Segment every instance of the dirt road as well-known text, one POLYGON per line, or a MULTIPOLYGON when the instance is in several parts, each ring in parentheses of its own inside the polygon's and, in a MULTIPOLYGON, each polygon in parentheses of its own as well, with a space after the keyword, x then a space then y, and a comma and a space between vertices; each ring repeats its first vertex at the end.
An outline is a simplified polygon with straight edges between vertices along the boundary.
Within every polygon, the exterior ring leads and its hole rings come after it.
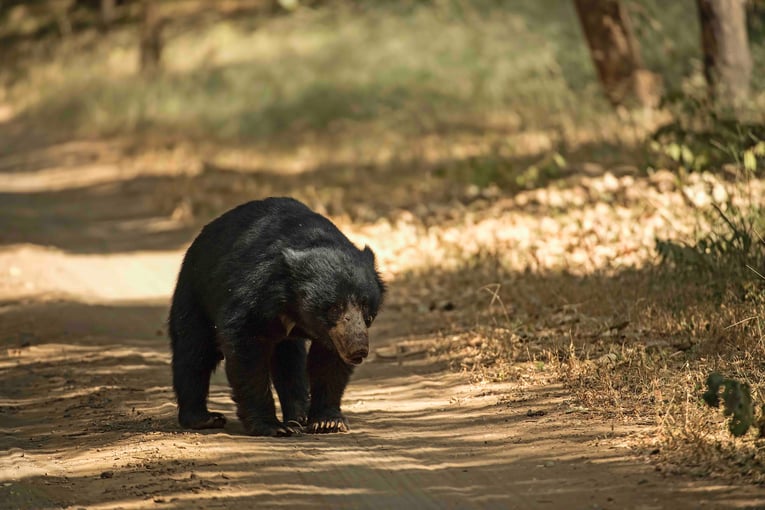
MULTIPOLYGON (((559 508, 672 509, 765 507, 765 495, 753 489, 718 486, 661 473, 631 454, 623 440, 625 431, 588 415, 551 378, 522 376, 507 383, 472 384, 466 374, 454 374, 426 355, 398 360, 374 356, 358 370, 344 401, 352 429, 350 434, 273 439, 246 437, 236 420, 223 373, 214 375, 210 408, 225 412, 230 421, 225 430, 203 433, 181 431, 176 425, 164 318, 182 249, 135 251, 152 247, 128 249, 125 236, 131 235, 129 215, 143 213, 109 195, 110 188, 96 188, 85 204, 76 188, 46 196, 35 182, 27 189, 9 189, 27 181, 7 180, 0 206, 5 241, 0 257, 0 508, 491 508, 548 509, 559 508), (58 235, 57 249, 42 247, 52 235, 58 235), (123 231, 109 223, 120 219, 123 231)), ((413 337, 395 307, 382 313, 372 335, 376 350, 384 350, 413 337)))
MULTIPOLYGON (((49 250, 13 248, 2 255, 3 271, 35 280, 35 271, 52 271, 72 292, 65 299, 52 297, 66 289, 51 289, 45 297, 6 302, 0 310, 3 351, 0 361, 2 436, 0 506, 7 508, 85 507, 90 508, 200 507, 373 508, 723 508, 765 504, 764 497, 664 476, 633 458, 620 444, 618 431, 586 417, 557 385, 469 384, 464 376, 440 371, 425 358, 402 361, 373 360, 361 367, 345 399, 353 430, 350 434, 279 439, 245 437, 235 420, 224 377, 219 372, 214 379, 212 406, 232 418, 224 432, 197 433, 178 430, 170 385, 169 355, 162 323, 167 310, 165 296, 122 302, 106 299, 119 288, 99 288, 106 274, 114 274, 133 282, 124 271, 142 274, 148 296, 156 294, 159 281, 168 293, 180 254, 140 255, 101 260, 102 268, 84 265, 77 258, 49 250)), ((373 339, 379 348, 396 342, 396 316, 384 315, 373 339)))

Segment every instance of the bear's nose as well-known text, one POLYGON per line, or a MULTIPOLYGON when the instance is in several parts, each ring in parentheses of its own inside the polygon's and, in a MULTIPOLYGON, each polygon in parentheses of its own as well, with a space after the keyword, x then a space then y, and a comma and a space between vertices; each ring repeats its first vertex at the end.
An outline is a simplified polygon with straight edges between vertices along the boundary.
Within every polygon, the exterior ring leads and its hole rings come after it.
POLYGON ((357 349, 352 353, 352 357, 355 358, 359 358, 363 359, 367 357, 369 353, 369 350, 367 346, 362 346, 357 349))
POLYGON ((352 364, 357 365, 361 364, 368 355, 369 350, 367 346, 357 348, 349 357, 349 360, 352 364))

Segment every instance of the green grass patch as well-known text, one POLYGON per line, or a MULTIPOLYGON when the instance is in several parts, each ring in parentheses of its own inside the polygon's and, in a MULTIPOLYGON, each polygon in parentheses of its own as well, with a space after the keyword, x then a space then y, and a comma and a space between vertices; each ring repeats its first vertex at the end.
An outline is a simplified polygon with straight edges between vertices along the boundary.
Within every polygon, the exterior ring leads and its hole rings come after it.
POLYGON ((83 32, 52 46, 49 56, 28 62, 24 79, 16 80, 9 95, 27 116, 45 119, 48 124, 84 135, 106 135, 152 129, 218 138, 276 141, 279 137, 316 136, 329 132, 373 137, 382 132, 394 132, 403 137, 461 131, 469 118, 474 124, 489 116, 510 116, 518 129, 543 129, 590 122, 611 112, 600 93, 572 6, 567 2, 512 3, 482 2, 400 2, 335 3, 278 17, 202 20, 190 26, 188 21, 171 21, 166 31, 165 73, 154 81, 143 80, 136 72, 137 50, 135 26, 123 26, 106 35, 83 32))

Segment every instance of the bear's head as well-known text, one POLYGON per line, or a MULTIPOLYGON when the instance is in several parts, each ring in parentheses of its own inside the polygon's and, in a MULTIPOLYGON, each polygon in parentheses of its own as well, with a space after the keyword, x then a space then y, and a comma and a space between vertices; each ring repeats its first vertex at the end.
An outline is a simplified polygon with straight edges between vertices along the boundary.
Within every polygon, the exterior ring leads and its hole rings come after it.
POLYGON ((368 329, 372 324, 382 303, 385 287, 376 269, 374 252, 367 246, 362 250, 343 250, 332 247, 317 247, 303 250, 284 249, 283 253, 295 301, 291 306, 294 321, 316 341, 322 342, 328 347, 335 349, 343 361, 351 365, 359 365, 369 353, 368 329))

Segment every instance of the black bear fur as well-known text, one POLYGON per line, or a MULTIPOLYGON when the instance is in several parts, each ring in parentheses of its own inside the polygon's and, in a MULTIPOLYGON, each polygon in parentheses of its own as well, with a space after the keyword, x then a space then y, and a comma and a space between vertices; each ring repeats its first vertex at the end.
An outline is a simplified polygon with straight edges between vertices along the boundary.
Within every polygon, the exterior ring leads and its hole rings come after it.
POLYGON ((227 212, 204 227, 188 249, 179 274, 169 316, 169 333, 171 338, 173 382, 178 404, 178 418, 181 426, 195 429, 224 427, 226 420, 221 413, 208 411, 207 402, 211 374, 223 359, 239 417, 248 434, 270 436, 292 435, 304 429, 315 434, 350 430, 339 406, 353 369, 369 354, 368 329, 377 314, 386 289, 375 266, 375 256, 369 247, 359 250, 330 221, 292 198, 270 198, 244 204, 227 212), (277 420, 271 382, 278 394, 284 420, 277 420))

